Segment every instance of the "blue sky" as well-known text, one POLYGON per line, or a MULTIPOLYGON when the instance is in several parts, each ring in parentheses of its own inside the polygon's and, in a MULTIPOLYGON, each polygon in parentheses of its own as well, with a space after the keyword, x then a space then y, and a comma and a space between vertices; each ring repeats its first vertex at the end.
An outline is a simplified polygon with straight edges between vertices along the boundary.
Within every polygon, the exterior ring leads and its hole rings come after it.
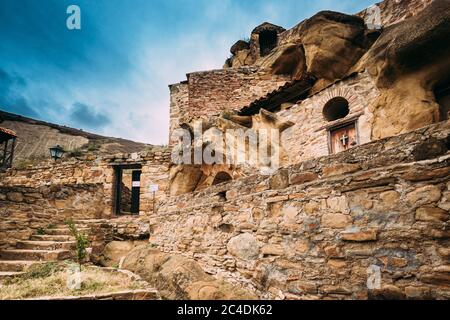
POLYGON ((168 139, 169 101, 168 85, 184 80, 187 72, 221 68, 229 54, 229 49, 236 40, 248 37, 253 28, 266 21, 290 28, 321 10, 331 10, 349 13, 355 13, 373 4, 372 0, 147 0, 0 0, 0 109, 109 136, 121 137, 152 144, 166 144, 168 139), (81 8, 82 29, 70 31, 66 27, 66 8, 74 3, 81 8))

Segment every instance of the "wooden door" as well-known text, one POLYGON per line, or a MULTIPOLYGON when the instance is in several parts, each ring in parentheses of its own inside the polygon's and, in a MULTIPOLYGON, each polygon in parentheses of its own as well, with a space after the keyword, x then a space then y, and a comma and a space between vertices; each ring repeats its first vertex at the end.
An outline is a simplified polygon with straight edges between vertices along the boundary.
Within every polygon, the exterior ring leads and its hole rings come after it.
POLYGON ((335 129, 330 131, 330 141, 332 155, 349 149, 357 145, 358 145, 355 122, 346 126, 335 129))
POLYGON ((140 210, 140 185, 141 187, 140 181, 141 175, 141 171, 133 171, 132 174, 132 184, 131 205, 131 214, 138 215, 140 210))

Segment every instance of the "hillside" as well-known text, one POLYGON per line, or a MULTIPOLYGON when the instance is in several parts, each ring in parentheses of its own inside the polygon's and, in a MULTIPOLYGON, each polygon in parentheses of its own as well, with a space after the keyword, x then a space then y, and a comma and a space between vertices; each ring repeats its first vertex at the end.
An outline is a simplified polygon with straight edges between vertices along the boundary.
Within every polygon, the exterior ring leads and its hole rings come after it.
POLYGON ((0 110, 0 126, 15 131, 18 136, 14 159, 14 165, 21 162, 49 157, 49 148, 56 145, 60 145, 69 153, 76 155, 80 155, 87 152, 92 152, 103 155, 109 154, 138 152, 153 147, 150 145, 119 138, 107 137, 64 126, 33 119, 10 113, 0 110))

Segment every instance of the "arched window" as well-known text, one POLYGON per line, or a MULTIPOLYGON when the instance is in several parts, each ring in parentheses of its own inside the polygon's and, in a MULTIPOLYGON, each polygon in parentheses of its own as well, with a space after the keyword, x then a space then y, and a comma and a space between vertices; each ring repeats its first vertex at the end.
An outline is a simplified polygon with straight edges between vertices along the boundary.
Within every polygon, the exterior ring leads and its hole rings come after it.
POLYGON ((215 185, 220 184, 225 182, 233 180, 232 179, 232 178, 228 173, 224 172, 219 172, 215 177, 213 182, 212 185, 215 185))
POLYGON ((324 118, 328 121, 334 121, 339 119, 344 118, 350 113, 348 101, 345 98, 341 97, 335 97, 327 102, 324 107, 323 110, 323 114, 324 118))
POLYGON ((259 36, 260 54, 261 56, 265 56, 269 54, 277 45, 278 39, 278 35, 276 31, 274 30, 265 30, 260 32, 259 36))

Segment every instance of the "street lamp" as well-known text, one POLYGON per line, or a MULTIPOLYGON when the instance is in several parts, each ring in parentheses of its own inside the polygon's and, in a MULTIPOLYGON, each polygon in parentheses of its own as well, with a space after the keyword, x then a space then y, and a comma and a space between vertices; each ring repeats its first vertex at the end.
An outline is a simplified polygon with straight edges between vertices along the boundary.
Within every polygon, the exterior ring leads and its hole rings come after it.
POLYGON ((60 146, 58 145, 54 147, 49 148, 51 156, 55 161, 62 158, 62 157, 65 152, 63 148, 60 146))

